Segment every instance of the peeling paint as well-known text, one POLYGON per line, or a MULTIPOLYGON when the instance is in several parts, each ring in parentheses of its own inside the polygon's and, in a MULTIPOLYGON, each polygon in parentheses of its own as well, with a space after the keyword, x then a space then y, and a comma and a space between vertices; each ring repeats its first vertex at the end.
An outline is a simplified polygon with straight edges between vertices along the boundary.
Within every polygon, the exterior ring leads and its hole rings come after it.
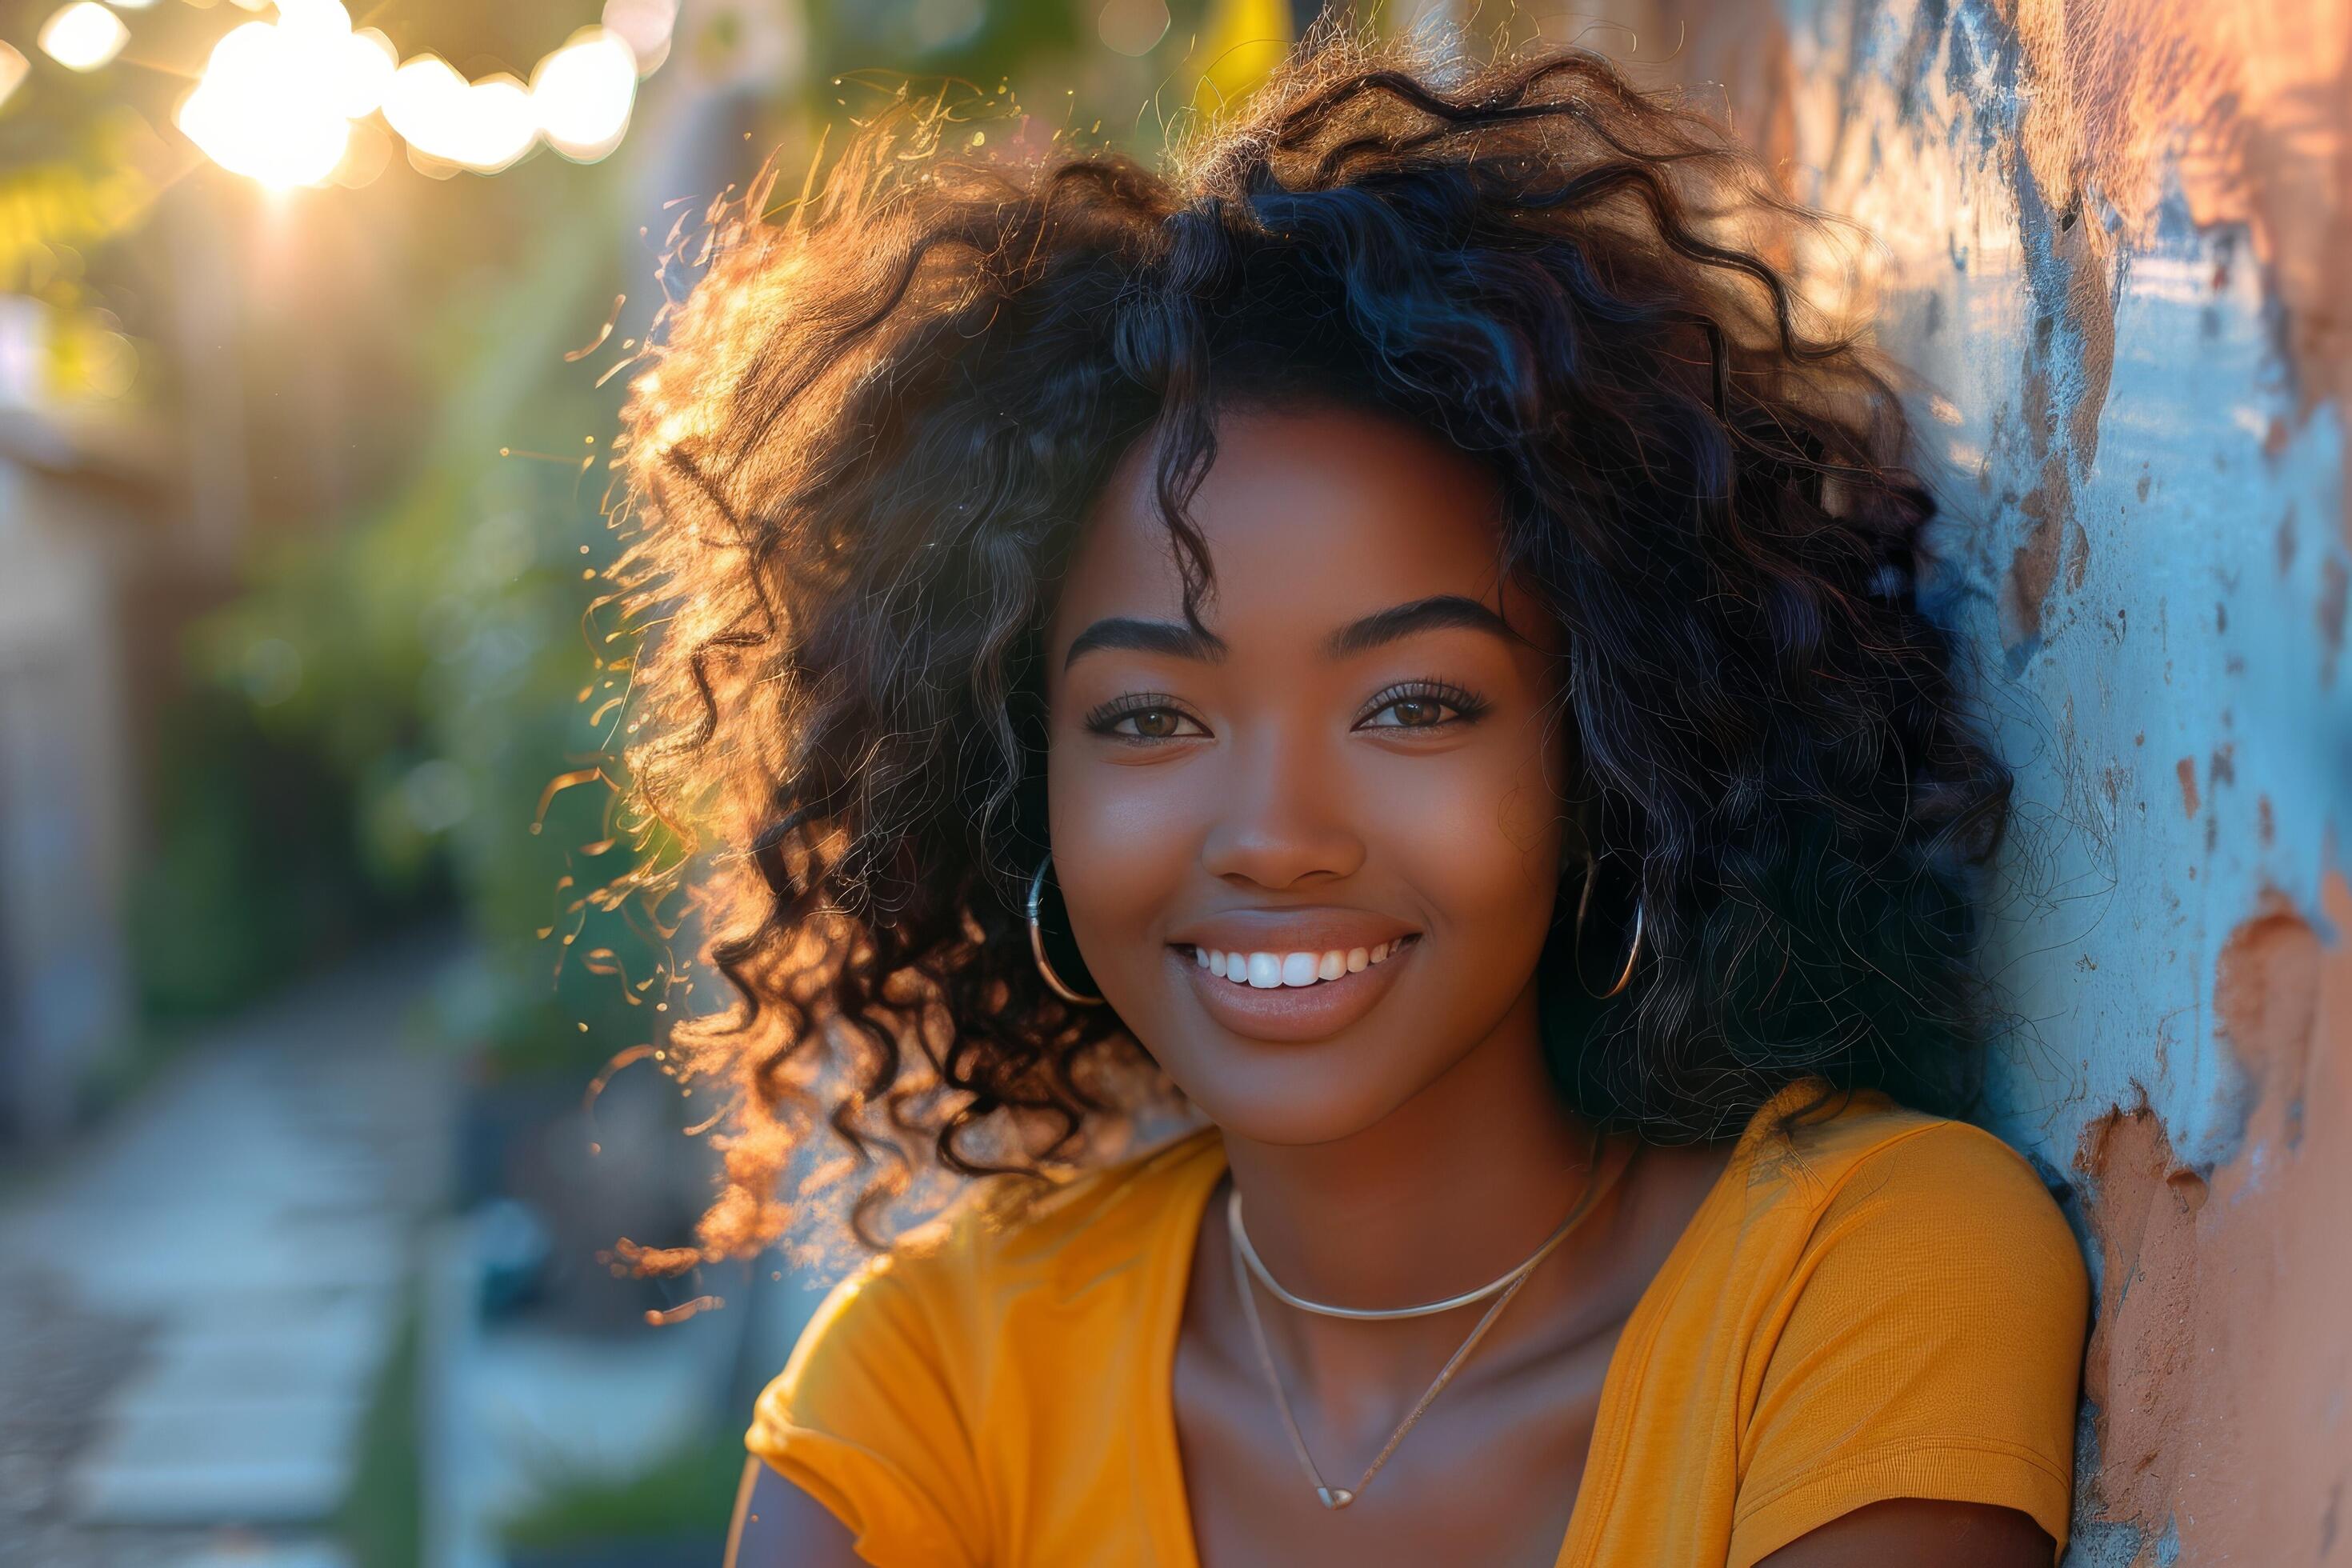
MULTIPOLYGON (((2034 484, 2020 504, 2027 524, 2003 582, 2003 647, 2013 656, 2040 646, 2045 603, 2056 580, 2061 531, 2074 516, 2076 480, 2096 457, 2099 422, 2114 374, 2115 329, 2108 278, 2115 258, 2105 228, 2084 221, 2074 201, 2054 215, 2029 159, 2017 162, 2012 172, 2026 258, 2025 279, 2032 300, 2021 405, 2032 456, 2034 484)), ((2069 588, 2080 587, 2082 574, 2069 571, 2069 588)))
POLYGON ((1948 503, 1933 600, 1974 651, 1985 710, 2018 775, 2018 816, 1987 960, 2021 1023, 1999 1053, 1992 1125, 2049 1171, 2071 1166, 2097 1292, 2072 1565, 2352 1563, 2352 682, 2338 679, 2352 587, 2352 0, 1640 0, 1609 13, 1766 150, 1797 197, 1854 218, 1880 242, 1861 265, 1885 348, 1916 374, 1926 471, 1948 503))
MULTIPOLYGON (((2323 953, 2318 934, 2282 892, 2266 889, 2259 913, 2238 925, 2224 944, 2215 977, 2216 1033, 2234 1046, 2240 1066, 2264 1098, 2299 1106, 2304 1102, 2312 1051, 2316 1042, 2323 953)), ((2331 881, 2331 891, 2341 888, 2341 877, 2331 881)))
POLYGON ((2100 1301, 2086 1358, 2084 1394, 2095 1412, 2099 1468, 2095 1479, 2102 1521, 2152 1531, 2163 1526, 2178 1488, 2179 1452, 2170 1439, 2180 1425, 2192 1387, 2185 1376, 2195 1356, 2192 1313, 2199 1291, 2196 1217, 2209 1196, 2206 1183, 2177 1160, 2160 1121, 2143 1100, 2132 1110, 2112 1110, 2085 1129, 2074 1167, 2095 1194, 2087 1207, 2091 1227, 2104 1247, 2100 1301))
POLYGON ((2125 1531, 2089 1531, 2091 1541, 2134 1542, 2134 1559, 2318 1563, 2334 1545, 2352 1456, 2344 1413, 2352 1390, 2352 1351, 2341 1331, 2341 1302, 2352 1299, 2352 1263, 2340 1243, 2343 1199, 2352 1184, 2352 1064, 2344 1058, 2352 1006, 2352 888, 2339 872, 2328 878, 2326 919, 2340 935, 2330 953, 2314 926, 2274 889, 2225 942, 2215 984, 2217 1028, 2236 1046, 2254 1092, 2233 1158, 2209 1178, 2176 1154, 2163 1123, 2141 1096, 2129 1110, 2112 1108, 2084 1129, 2074 1164, 2100 1262, 2101 1300, 2085 1364, 2085 1396, 2094 1415, 2095 1468, 2082 1479, 2087 1521, 2125 1531), (2305 1134, 2315 1114, 2332 1134, 2324 1149, 2305 1134), (2259 1557, 2231 1549, 2264 1545, 2259 1557))

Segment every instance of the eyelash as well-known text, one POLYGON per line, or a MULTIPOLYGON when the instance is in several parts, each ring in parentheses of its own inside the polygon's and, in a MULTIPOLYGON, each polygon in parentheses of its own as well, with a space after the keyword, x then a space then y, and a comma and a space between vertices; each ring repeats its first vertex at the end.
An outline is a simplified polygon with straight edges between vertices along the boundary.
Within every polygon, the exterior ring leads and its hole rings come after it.
POLYGON ((1418 680, 1401 682, 1387 689, 1372 699, 1357 722, 1360 727, 1365 721, 1405 700, 1435 701, 1454 710, 1454 717, 1422 725, 1381 727, 1416 730, 1434 730, 1475 721, 1487 711, 1489 705, 1485 699, 1461 686, 1446 681, 1418 680))
MULTIPOLYGON (((1404 701, 1434 701, 1453 710, 1453 716, 1417 725, 1382 725, 1376 728, 1410 731, 1431 731, 1475 721, 1485 715, 1490 706, 1485 699, 1452 682, 1419 680, 1397 683, 1382 690, 1367 704, 1354 727, 1364 728, 1367 721, 1404 701)), ((1082 722, 1087 731, 1131 743, 1149 744, 1189 737, 1122 734, 1115 727, 1126 719, 1145 713, 1168 712, 1200 725, 1171 696, 1162 693, 1137 693, 1112 700, 1088 713, 1082 722)))

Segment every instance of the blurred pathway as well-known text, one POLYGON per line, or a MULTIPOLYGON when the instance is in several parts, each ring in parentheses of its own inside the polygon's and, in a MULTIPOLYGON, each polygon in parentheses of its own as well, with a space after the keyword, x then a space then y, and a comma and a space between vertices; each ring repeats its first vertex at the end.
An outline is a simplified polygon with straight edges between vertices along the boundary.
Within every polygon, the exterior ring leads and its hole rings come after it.
POLYGON ((404 1020, 457 950, 454 942, 403 943, 313 981, 191 1045, 139 1102, 0 1210, 0 1563, 37 1568, 338 1568, 346 1560, 325 1542, 324 1526, 349 1489, 377 1379, 412 1307, 408 1287, 417 1224, 442 1198, 452 1092, 449 1054, 410 1037, 404 1020))

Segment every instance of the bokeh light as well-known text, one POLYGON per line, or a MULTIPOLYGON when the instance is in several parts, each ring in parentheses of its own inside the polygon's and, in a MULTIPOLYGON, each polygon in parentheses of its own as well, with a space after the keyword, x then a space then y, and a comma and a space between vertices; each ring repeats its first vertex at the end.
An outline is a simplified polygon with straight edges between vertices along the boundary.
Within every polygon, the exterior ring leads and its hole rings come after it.
POLYGON ((1097 16, 1097 33, 1103 43, 1119 53, 1132 57, 1143 56, 1158 45, 1169 30, 1172 18, 1164 0, 1108 0, 1097 16))
POLYGON ((96 70, 114 59, 129 39, 129 31, 119 16, 96 0, 77 0, 54 13, 39 30, 37 45, 60 65, 78 71, 96 70))
POLYGON ((640 76, 651 75, 667 58, 677 16, 678 0, 606 0, 603 12, 604 25, 626 41, 636 58, 640 76))
POLYGON ((0 105, 4 105, 29 73, 29 62, 22 53, 4 41, 0 41, 0 105))
POLYGON ((352 32, 337 45, 339 73, 337 95, 338 107, 345 116, 355 120, 380 109, 398 65, 397 51, 389 37, 380 30, 370 27, 352 32))
POLYGON ((636 57, 629 43, 617 33, 603 27, 583 28, 572 40, 542 60, 530 89, 539 127, 550 144, 567 156, 583 162, 603 158, 618 146, 626 132, 639 73, 636 57))
MULTIPOLYGON (((391 146, 370 129, 375 113, 408 144, 412 164, 439 178, 462 169, 494 174, 524 157, 541 139, 574 162, 595 162, 615 151, 627 132, 639 82, 667 58, 677 18, 677 0, 606 0, 605 25, 583 27, 535 67, 530 86, 505 71, 474 82, 439 56, 423 52, 403 63, 394 39, 377 27, 354 29, 344 0, 276 0, 274 19, 238 26, 218 42, 196 88, 175 115, 182 131, 218 164, 276 187, 323 184, 364 184, 380 174, 391 146)), ((41 36, 44 47, 75 68, 92 69, 118 53, 128 31, 98 0, 78 0, 54 16, 41 36)), ((26 73, 23 59, 0 53, 0 101, 26 73)), ((978 16, 980 0, 945 0, 978 16)), ((266 9, 272 0, 235 0, 246 9, 266 9)))
POLYGON ((538 135, 537 117, 529 89, 518 79, 504 73, 471 83, 438 56, 424 55, 404 62, 394 75, 383 101, 384 118, 415 152, 430 159, 480 173, 491 173, 508 166, 528 152, 538 135))
POLYGON ((434 121, 449 113, 448 107, 464 89, 465 80, 454 68, 436 56, 425 55, 410 59, 398 67, 385 91, 382 108, 388 125, 414 145, 436 135, 434 121))
POLYGON ((350 122, 339 104, 340 67, 350 35, 339 40, 314 20, 297 21, 298 12, 288 11, 279 25, 248 21, 230 31, 215 47, 195 91, 183 103, 177 118, 180 129, 222 167, 279 188, 321 183, 341 161, 349 141, 350 122))

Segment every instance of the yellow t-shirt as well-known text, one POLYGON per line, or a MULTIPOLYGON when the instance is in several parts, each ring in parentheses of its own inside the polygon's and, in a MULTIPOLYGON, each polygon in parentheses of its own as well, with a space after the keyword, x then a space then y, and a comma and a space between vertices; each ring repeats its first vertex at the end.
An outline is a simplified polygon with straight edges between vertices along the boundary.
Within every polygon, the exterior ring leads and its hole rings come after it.
MULTIPOLYGON (((2063 1547, 2067 1535, 2077 1381, 2087 1312, 2086 1272, 2063 1219, 2026 1162, 1983 1131, 1903 1110, 1875 1093, 1840 1097, 1782 1135, 1774 1128, 1822 1086, 1796 1084, 1759 1112, 1625 1325, 1608 1368, 1591 1446, 1556 1568, 1744 1568, 1818 1526, 1876 1500, 1925 1497, 2022 1510, 2063 1547)), ((1224 1166, 1222 1142, 1204 1130, 1123 1164, 1075 1179, 1008 1224, 980 1201, 908 1237, 834 1289, 758 1404, 747 1446, 845 1521, 864 1559, 886 1568, 1197 1568, 1173 1420, 1171 1373, 1200 1215, 1224 1166)))

